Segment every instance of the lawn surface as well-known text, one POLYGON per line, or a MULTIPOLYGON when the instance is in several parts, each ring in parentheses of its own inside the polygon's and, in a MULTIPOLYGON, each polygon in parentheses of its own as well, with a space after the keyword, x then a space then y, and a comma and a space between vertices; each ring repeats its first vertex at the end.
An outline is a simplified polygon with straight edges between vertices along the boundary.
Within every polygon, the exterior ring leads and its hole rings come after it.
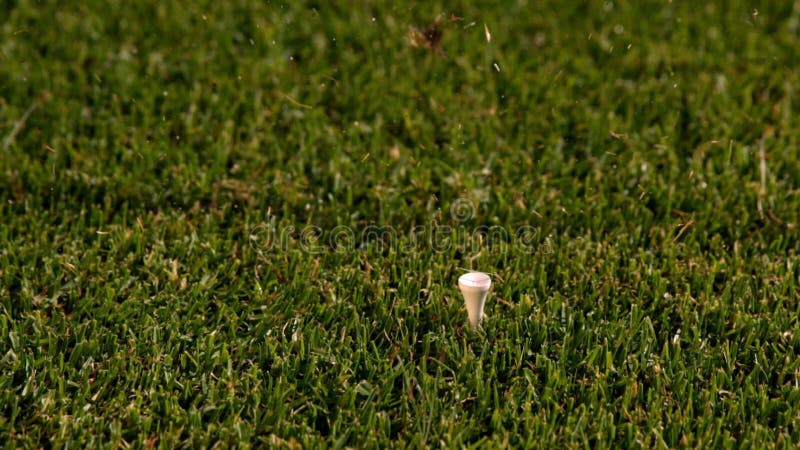
POLYGON ((163 448, 238 444, 281 447, 538 447, 791 446, 800 443, 799 214, 800 2, 546 1, 429 3, 229 1, 3 1, 0 6, 0 443, 8 447, 156 446, 163 448), (469 269, 491 272, 494 282, 483 330, 471 333, 455 280, 469 269))

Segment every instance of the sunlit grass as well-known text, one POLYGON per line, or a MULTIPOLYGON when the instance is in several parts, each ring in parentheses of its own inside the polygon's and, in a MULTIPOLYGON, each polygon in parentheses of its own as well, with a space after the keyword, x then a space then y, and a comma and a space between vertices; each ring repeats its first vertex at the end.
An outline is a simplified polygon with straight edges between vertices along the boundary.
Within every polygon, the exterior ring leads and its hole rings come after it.
POLYGON ((442 446, 531 447, 794 446, 800 441, 798 249, 800 159, 797 150, 798 8, 787 1, 760 5, 678 2, 498 2, 491 5, 445 4, 246 2, 119 2, 95 0, 75 3, 13 1, 0 9, 0 439, 7 447, 156 445, 163 448, 226 445, 329 447, 442 446), (471 332, 455 280, 470 268, 493 274, 483 331, 471 332))

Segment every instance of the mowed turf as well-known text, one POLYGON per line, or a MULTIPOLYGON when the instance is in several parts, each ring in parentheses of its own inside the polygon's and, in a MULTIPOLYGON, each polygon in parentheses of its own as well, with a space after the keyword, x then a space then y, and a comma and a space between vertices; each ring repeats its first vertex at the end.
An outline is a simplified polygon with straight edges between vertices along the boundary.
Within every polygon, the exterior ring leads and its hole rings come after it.
POLYGON ((199 447, 217 445, 324 448, 405 446, 416 447, 790 447, 800 443, 799 195, 800 6, 797 2, 545 1, 432 3, 227 1, 11 1, 0 7, 0 443, 7 447, 199 447), (493 274, 483 331, 470 332, 456 279, 469 268, 493 274))

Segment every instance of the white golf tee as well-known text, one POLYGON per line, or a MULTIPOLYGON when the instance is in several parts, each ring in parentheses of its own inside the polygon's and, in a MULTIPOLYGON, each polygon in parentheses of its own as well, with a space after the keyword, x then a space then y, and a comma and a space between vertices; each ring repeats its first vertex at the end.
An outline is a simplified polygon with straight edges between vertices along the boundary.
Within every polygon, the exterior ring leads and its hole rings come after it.
POLYGON ((480 272, 470 272, 459 277, 458 284, 463 296, 469 317, 470 325, 473 330, 477 329, 480 325, 482 320, 485 301, 491 285, 491 279, 488 274, 480 272))

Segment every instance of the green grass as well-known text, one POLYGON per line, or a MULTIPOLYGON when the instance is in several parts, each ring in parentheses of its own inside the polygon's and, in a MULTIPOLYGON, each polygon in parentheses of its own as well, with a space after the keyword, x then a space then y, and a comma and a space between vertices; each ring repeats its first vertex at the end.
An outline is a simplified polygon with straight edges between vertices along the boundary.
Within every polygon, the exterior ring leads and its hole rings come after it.
POLYGON ((7 447, 161 446, 380 447, 789 447, 800 444, 800 310, 798 254, 800 247, 800 172, 798 111, 800 7, 794 2, 495 2, 478 7, 471 3, 289 2, 265 1, 196 2, 46 1, 0 1, 0 443, 7 447), (495 278, 483 331, 471 333, 455 279, 467 268, 491 272, 495 278), (439 19, 442 51, 411 46, 411 35, 439 19), (464 236, 481 225, 509 232, 509 242, 469 242, 464 236), (392 245, 358 240, 370 226, 393 227, 392 245), (265 232, 270 229, 284 233, 280 243, 265 232), (523 240, 513 233, 528 226, 523 240))

